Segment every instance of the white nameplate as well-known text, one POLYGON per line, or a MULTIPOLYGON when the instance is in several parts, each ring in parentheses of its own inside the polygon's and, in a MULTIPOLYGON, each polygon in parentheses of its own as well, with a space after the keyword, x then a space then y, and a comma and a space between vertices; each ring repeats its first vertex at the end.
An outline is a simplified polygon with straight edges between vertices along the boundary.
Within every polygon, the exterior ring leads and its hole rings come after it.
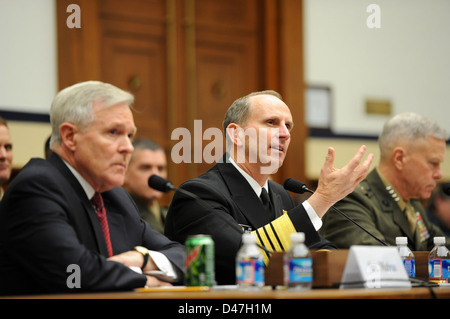
POLYGON ((362 246, 351 246, 342 277, 340 288, 410 288, 411 284, 397 249, 396 247, 362 246))

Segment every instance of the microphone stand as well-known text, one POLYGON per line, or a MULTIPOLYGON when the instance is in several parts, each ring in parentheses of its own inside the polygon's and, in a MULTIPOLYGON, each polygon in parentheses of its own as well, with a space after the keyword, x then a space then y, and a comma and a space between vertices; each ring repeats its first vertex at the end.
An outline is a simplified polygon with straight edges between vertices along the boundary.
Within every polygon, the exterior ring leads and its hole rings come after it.
MULTIPOLYGON (((372 234, 370 232, 360 225, 355 221, 345 214, 340 210, 333 205, 332 204, 331 208, 342 216, 365 232, 374 239, 378 242, 384 246, 390 246, 372 234)), ((314 194, 314 191, 310 190, 303 182, 300 189, 304 192, 308 192, 312 194, 314 194)))

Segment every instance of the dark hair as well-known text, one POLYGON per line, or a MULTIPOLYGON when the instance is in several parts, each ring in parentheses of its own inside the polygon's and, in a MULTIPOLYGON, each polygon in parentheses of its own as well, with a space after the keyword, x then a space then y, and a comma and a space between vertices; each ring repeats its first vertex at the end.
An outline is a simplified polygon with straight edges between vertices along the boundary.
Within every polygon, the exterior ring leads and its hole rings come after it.
POLYGON ((151 139, 149 138, 138 138, 133 141, 133 143, 132 143, 135 149, 147 149, 155 151, 156 150, 160 150, 164 151, 164 150, 161 146, 151 139))

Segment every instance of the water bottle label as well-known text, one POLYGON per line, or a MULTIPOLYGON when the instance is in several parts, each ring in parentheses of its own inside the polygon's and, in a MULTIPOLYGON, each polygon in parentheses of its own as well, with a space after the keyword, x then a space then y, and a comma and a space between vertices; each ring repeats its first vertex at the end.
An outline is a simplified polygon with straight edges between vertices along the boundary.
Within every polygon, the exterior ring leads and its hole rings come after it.
POLYGON ((309 283, 313 281, 313 264, 311 258, 297 258, 295 259, 287 260, 285 266, 286 267, 285 274, 286 274, 285 281, 287 283, 309 283))
POLYGON ((428 268, 429 272, 429 278, 432 279, 448 279, 450 274, 450 259, 430 259, 428 268))
POLYGON ((261 260, 250 260, 248 261, 238 261, 236 265, 236 284, 251 284, 264 283, 264 262, 261 260))
POLYGON ((403 259, 404 266, 407 274, 410 277, 415 277, 415 260, 413 259, 403 259))

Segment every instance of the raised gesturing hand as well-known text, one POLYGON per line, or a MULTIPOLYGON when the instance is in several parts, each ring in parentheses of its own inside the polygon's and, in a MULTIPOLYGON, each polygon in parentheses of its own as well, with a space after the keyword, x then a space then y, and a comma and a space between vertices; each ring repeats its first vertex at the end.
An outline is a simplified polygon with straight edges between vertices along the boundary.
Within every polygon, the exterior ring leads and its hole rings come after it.
POLYGON ((367 175, 374 156, 371 152, 363 163, 361 162, 366 150, 366 146, 362 145, 358 151, 350 161, 341 169, 334 168, 335 150, 331 147, 329 148, 324 165, 323 164, 318 182, 318 186, 315 193, 307 200, 314 209, 319 217, 322 217, 332 205, 346 196, 353 191, 356 187, 367 175))

